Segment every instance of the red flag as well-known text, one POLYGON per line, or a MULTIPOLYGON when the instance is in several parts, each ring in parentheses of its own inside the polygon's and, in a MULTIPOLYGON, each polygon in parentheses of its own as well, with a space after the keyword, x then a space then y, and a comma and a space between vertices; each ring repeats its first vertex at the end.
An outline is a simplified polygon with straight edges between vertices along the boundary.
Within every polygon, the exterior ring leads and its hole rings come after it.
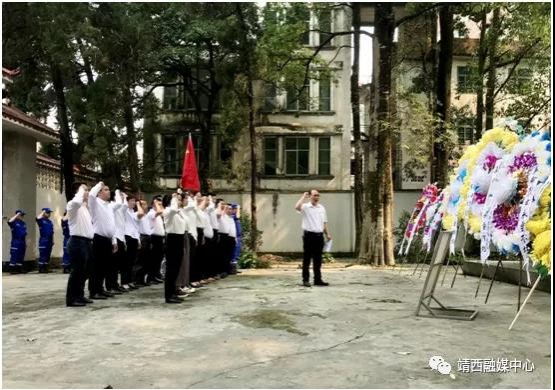
POLYGON ((181 185, 182 189, 186 190, 190 190, 196 192, 200 191, 200 181, 199 179, 195 152, 191 136, 189 135, 186 151, 184 157, 183 168, 181 180, 181 185))

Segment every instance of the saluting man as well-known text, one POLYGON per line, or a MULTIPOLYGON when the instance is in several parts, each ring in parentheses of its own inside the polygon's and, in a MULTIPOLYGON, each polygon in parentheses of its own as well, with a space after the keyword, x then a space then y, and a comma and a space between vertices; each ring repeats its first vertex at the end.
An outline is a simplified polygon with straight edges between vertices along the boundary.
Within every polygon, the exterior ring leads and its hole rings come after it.
POLYGON ((9 267, 10 269, 10 273, 23 273, 23 264, 26 248, 26 241, 27 230, 25 221, 23 219, 25 212, 21 209, 17 209, 13 217, 8 220, 7 222, 11 229, 12 234, 11 247, 11 254, 9 267))
POLYGON ((38 247, 39 251, 39 259, 38 263, 39 269, 39 273, 48 273, 48 267, 52 250, 53 244, 54 226, 50 218, 52 210, 46 206, 36 218, 36 222, 39 227, 40 234, 38 247))

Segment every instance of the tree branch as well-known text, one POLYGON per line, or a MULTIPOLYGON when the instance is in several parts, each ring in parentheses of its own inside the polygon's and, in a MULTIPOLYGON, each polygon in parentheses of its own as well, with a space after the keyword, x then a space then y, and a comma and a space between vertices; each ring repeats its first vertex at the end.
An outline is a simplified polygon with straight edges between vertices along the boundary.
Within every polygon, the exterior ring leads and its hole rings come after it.
POLYGON ((435 3, 413 14, 408 15, 400 19, 395 23, 395 27, 399 27, 402 24, 408 21, 415 19, 429 11, 440 6, 444 4, 445 3, 435 3))

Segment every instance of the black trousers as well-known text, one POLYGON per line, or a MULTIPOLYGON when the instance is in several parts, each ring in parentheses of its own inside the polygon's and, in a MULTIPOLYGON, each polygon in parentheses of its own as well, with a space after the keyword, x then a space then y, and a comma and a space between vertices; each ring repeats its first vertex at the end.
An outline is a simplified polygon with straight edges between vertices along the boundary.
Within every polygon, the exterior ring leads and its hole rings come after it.
POLYGON ((112 260, 112 240, 109 238, 95 234, 93 240, 93 257, 91 270, 91 274, 89 282, 89 291, 91 295, 103 292, 105 279, 107 274, 109 265, 112 260))
POLYGON ((229 252, 227 249, 229 245, 228 244, 229 235, 224 233, 218 233, 217 255, 218 261, 218 273, 229 273, 229 265, 230 261, 229 252))
POLYGON ((166 272, 164 284, 165 296, 166 300, 170 298, 175 294, 176 282, 184 252, 184 240, 188 238, 183 234, 168 234, 166 237, 166 272))
POLYGON ((197 244, 195 256, 194 269, 191 271, 195 278, 194 281, 202 280, 202 279, 206 278, 206 257, 205 246, 206 244, 204 234, 204 230, 200 228, 197 228, 197 244))
POLYGON ((71 259, 72 258, 70 275, 69 275, 66 293, 66 304, 70 304, 84 297, 84 292, 85 282, 88 276, 88 271, 89 265, 92 259, 93 252, 92 245, 92 240, 87 238, 77 236, 73 236, 68 240, 67 249, 71 259))
POLYGON ((136 261, 137 257, 138 245, 138 240, 126 235, 125 237, 127 249, 126 250, 125 260, 122 268, 121 275, 121 284, 123 285, 128 284, 132 282, 132 272, 133 266, 136 261))
POLYGON ((106 287, 108 290, 117 289, 119 286, 118 279, 118 275, 121 271, 124 264, 126 255, 125 250, 125 243, 118 239, 117 242, 118 247, 117 252, 112 254, 112 260, 109 265, 107 274, 106 279, 106 287))
POLYGON ((197 251, 198 247, 198 241, 190 234, 188 234, 189 239, 190 269, 190 282, 196 282, 200 280, 199 276, 198 263, 198 255, 197 251))
POLYGON ((309 269, 312 258, 313 260, 314 281, 318 282, 322 280, 321 276, 322 254, 324 243, 324 238, 323 233, 316 233, 305 231, 303 237, 303 267, 302 274, 303 282, 308 282, 310 274, 309 269))
POLYGON ((216 261, 214 249, 215 245, 215 241, 214 238, 210 238, 204 237, 204 243, 201 257, 202 261, 202 270, 204 278, 212 277, 216 275, 216 261))
POLYGON ((143 284, 145 283, 145 277, 147 273, 151 259, 151 236, 142 234, 141 233, 140 238, 141 246, 138 253, 137 260, 133 268, 133 281, 143 284))
POLYGON ((164 236, 151 235, 151 246, 150 265, 147 271, 147 281, 152 281, 154 278, 162 276, 160 274, 161 261, 162 262, 164 255, 164 236))

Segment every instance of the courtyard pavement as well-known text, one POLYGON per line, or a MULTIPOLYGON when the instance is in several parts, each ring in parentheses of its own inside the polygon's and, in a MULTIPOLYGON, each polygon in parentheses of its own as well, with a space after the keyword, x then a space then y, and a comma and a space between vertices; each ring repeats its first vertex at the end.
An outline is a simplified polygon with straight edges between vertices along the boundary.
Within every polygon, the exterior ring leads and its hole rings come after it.
MULTIPOLYGON (((143 388, 550 388, 551 381, 551 296, 543 292, 535 292, 512 332, 507 329, 516 313, 517 286, 495 283, 489 303, 483 304, 489 281, 484 281, 478 299, 474 299, 478 278, 458 275, 454 288, 438 286, 437 295, 443 304, 463 308, 476 308, 480 311, 474 322, 416 317, 415 310, 425 278, 412 275, 412 265, 402 271, 339 263, 326 266, 324 277, 331 286, 305 288, 300 285, 300 271, 296 262, 266 270, 246 270, 242 274, 217 281, 189 296, 182 305, 163 304, 163 285, 151 286, 80 308, 64 307, 66 274, 2 275, 2 387, 7 388, 143 388), (461 372, 457 363, 474 358, 474 369, 486 361, 507 359, 528 364, 533 371, 514 369, 509 372, 461 372), (428 362, 433 355, 439 355, 452 365, 451 375, 445 375, 431 369, 428 362)), ((524 288, 522 300, 529 290, 524 288)))

